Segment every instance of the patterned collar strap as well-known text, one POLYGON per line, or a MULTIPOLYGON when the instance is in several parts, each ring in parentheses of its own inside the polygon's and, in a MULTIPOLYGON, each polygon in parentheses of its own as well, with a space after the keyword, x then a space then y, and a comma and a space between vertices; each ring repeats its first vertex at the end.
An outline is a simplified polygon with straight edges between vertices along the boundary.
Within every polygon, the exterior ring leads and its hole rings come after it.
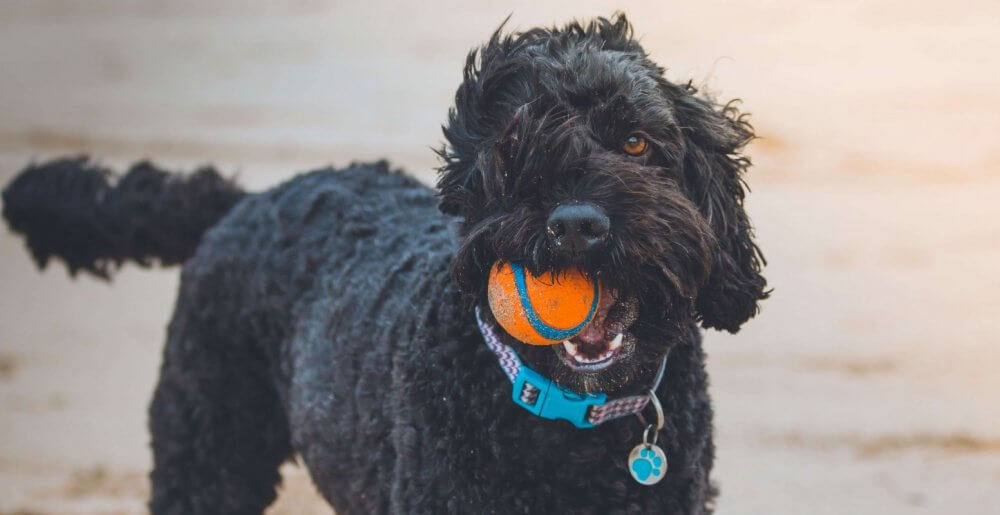
MULTIPOLYGON (((639 414, 649 402, 649 394, 631 396, 608 400, 606 393, 582 394, 565 388, 523 364, 514 350, 500 340, 492 326, 483 320, 478 306, 475 313, 478 326, 486 344, 497 356, 502 369, 512 383, 512 400, 521 407, 542 418, 567 420, 578 428, 592 428, 607 421, 633 414, 639 414)), ((666 361, 664 356, 651 392, 655 391, 662 379, 666 361)))

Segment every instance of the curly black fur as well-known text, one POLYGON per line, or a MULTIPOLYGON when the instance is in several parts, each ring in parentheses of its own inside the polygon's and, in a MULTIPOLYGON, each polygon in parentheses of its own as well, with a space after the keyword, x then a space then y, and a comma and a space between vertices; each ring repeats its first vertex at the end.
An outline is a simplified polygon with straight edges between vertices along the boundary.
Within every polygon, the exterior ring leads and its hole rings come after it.
POLYGON ((11 229, 26 236, 27 244, 38 266, 43 269, 53 255, 64 260, 71 274, 81 270, 108 279, 112 265, 119 266, 127 259, 148 267, 154 258, 164 265, 180 264, 192 256, 198 245, 202 233, 217 222, 245 193, 210 167, 201 168, 189 176, 172 175, 147 162, 138 163, 112 185, 113 173, 82 156, 59 159, 28 167, 3 190, 3 215, 11 229))
MULTIPOLYGON (((48 172, 58 179, 58 188, 14 188, 5 192, 5 214, 42 263, 50 254, 64 256, 71 269, 106 271, 99 263, 187 258, 149 421, 154 443, 152 511, 155 513, 260 513, 274 499, 278 465, 299 453, 319 490, 339 513, 710 513, 713 421, 698 323, 735 332, 766 296, 761 259, 744 212, 742 175, 749 163, 739 152, 753 132, 733 104, 719 105, 696 96, 691 85, 672 85, 633 38, 625 17, 503 35, 498 32, 469 58, 445 131, 438 193, 381 163, 304 174, 262 194, 245 195, 231 207, 221 200, 215 213, 223 217, 202 235, 214 220, 204 212, 183 230, 165 232, 185 244, 124 244, 117 227, 105 222, 106 172, 48 172), (658 396, 667 415, 660 442, 669 459, 669 470, 661 483, 644 488, 628 477, 627 452, 640 441, 643 428, 632 417, 587 430, 532 416, 511 401, 510 385, 474 324, 473 306, 492 320, 484 296, 489 267, 498 260, 522 262, 536 273, 576 264, 638 307, 629 329, 631 351, 602 373, 574 372, 548 349, 523 345, 502 334, 529 365, 578 390, 603 390, 615 396, 649 389, 659 359, 670 355, 658 396), (573 255, 551 245, 545 236, 546 217, 557 205, 585 201, 608 213, 612 228, 603 251, 573 255), (641 133, 651 150, 638 158, 622 153, 622 140, 641 133), (82 224, 97 240, 72 241, 72 247, 54 241, 82 224), (76 204, 67 220, 53 215, 67 198, 76 204), (48 206, 41 215, 24 216, 26 205, 48 206)), ((188 188, 176 202, 194 201, 205 190, 188 188)), ((235 202, 237 189, 208 188, 235 202)), ((160 178, 157 184, 186 184, 185 180, 160 178)))

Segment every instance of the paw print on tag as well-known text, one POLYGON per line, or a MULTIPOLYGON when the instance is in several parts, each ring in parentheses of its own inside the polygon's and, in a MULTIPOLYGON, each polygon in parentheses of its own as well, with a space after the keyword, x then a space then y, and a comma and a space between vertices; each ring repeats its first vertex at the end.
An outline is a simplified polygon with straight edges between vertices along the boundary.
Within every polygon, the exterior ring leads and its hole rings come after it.
POLYGON ((653 450, 643 449, 640 453, 640 458, 636 460, 632 463, 632 472, 640 482, 645 481, 651 476, 659 476, 661 473, 662 459, 654 454, 653 450))
POLYGON ((653 485, 660 481, 663 477, 666 471, 666 458, 663 452, 658 446, 651 444, 640 444, 635 447, 630 454, 628 462, 629 471, 635 480, 641 484, 646 485, 653 485))

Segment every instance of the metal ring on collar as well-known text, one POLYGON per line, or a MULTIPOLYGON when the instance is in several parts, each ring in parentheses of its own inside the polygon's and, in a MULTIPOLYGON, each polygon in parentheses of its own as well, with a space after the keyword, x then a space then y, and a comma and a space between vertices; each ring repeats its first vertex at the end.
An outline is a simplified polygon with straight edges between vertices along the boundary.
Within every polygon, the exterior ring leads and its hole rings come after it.
MULTIPOLYGON (((661 361, 653 383, 647 394, 651 401, 646 404, 652 404, 657 414, 657 432, 664 427, 665 420, 661 404, 655 394, 655 390, 659 387, 663 378, 665 371, 668 355, 664 355, 661 361)), ((646 425, 646 421, 641 410, 635 413, 641 424, 646 425)), ((646 409, 644 405, 642 409, 646 409)))
POLYGON ((654 392, 651 389, 648 393, 650 403, 654 408, 656 413, 657 419, 656 428, 657 432, 661 430, 664 426, 665 422, 665 418, 663 410, 660 402, 654 392))
POLYGON ((652 386, 649 390, 647 394, 650 400, 649 404, 652 404, 656 412, 657 418, 657 423, 656 427, 657 431, 661 430, 664 427, 665 419, 661 404, 656 396, 655 391, 659 386, 663 378, 665 371, 667 359, 668 355, 664 355, 659 366, 652 386))

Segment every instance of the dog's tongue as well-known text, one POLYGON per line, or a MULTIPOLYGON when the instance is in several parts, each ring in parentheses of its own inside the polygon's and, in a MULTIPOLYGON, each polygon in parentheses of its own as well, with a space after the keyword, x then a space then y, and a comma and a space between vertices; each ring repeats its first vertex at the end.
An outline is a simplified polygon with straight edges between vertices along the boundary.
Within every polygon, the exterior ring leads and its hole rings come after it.
POLYGON ((596 318, 572 339, 576 342, 580 342, 584 343, 595 344, 603 342, 605 338, 604 320, 596 318))
POLYGON ((605 295, 601 299, 598 310, 593 319, 582 331, 572 338, 572 341, 579 344, 602 345, 606 342, 606 332, 605 323, 608 314, 615 301, 614 295, 605 295))

